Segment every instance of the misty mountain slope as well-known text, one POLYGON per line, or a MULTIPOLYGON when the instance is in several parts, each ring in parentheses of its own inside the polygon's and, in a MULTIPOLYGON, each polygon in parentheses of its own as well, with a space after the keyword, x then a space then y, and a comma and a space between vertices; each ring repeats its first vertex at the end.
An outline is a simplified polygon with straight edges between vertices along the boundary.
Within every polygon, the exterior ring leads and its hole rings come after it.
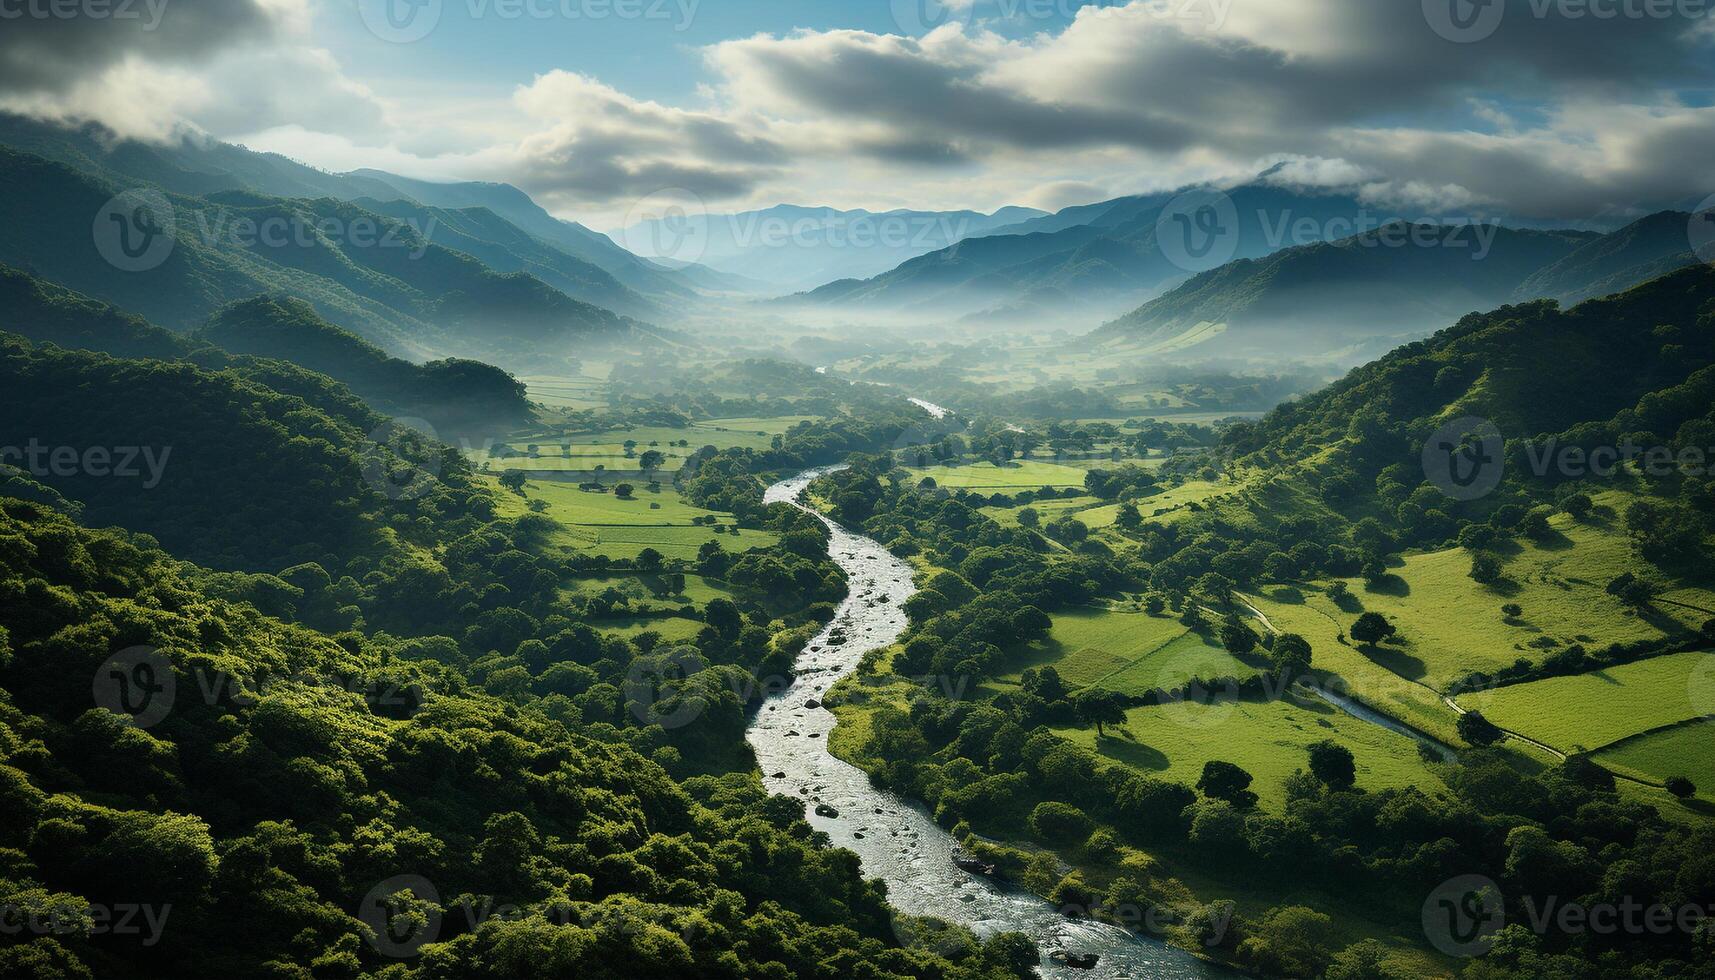
POLYGON ((320 318, 308 304, 288 298, 261 296, 222 308, 193 336, 231 353, 286 360, 344 383, 379 412, 427 419, 441 434, 482 430, 505 431, 527 423, 534 418, 522 384, 501 369, 475 361, 451 358, 417 365, 387 355, 384 351, 320 318))
POLYGON ((838 280, 872 277, 916 256, 948 246, 960 240, 1045 214, 1030 208, 1006 207, 989 214, 972 211, 922 211, 901 209, 884 212, 784 205, 767 209, 689 217, 684 226, 667 228, 660 219, 642 222, 626 230, 622 239, 635 247, 658 241, 666 251, 687 240, 699 244, 699 264, 773 284, 779 289, 805 290, 838 280))
POLYGON ((1590 298, 1609 294, 1699 261, 1690 246, 1688 228, 1692 215, 1680 211, 1665 211, 1647 216, 1585 245, 1532 275, 1515 291, 1514 299, 1554 298, 1566 306, 1590 298))
POLYGON ((635 336, 655 336, 638 322, 573 299, 543 284, 531 289, 491 270, 472 256, 428 242, 409 226, 335 199, 280 199, 239 191, 222 191, 206 197, 172 196, 172 248, 156 266, 143 271, 124 271, 103 257, 90 228, 117 189, 98 178, 37 157, 0 149, 0 176, 13 192, 0 198, 0 261, 141 314, 150 321, 180 330, 191 330, 224 305, 263 293, 281 293, 304 299, 324 318, 406 359, 423 360, 449 353, 502 363, 521 362, 540 353, 539 344, 628 342, 635 336), (470 304, 490 295, 506 296, 506 305, 492 317, 471 317, 470 304))
POLYGON ((622 314, 644 318, 664 316, 663 307, 620 283, 614 276, 592 263, 579 260, 525 232, 482 205, 456 209, 428 207, 403 198, 384 202, 369 198, 359 198, 353 204, 405 222, 423 232, 433 243, 473 256, 493 271, 503 274, 526 272, 572 297, 622 314))
MULTIPOLYGON (((1715 390, 1715 268, 1700 264, 1567 310, 1543 300, 1466 316, 1455 325, 1358 368, 1327 388, 1281 407, 1237 433, 1232 446, 1243 453, 1263 452, 1278 459, 1306 459, 1349 438, 1356 418, 1366 420, 1365 431, 1415 433, 1416 445, 1399 444, 1402 458, 1414 457, 1423 437, 1447 419, 1470 414, 1492 420, 1508 439, 1564 432, 1567 445, 1617 444, 1624 433, 1648 433, 1650 439, 1689 440, 1701 446, 1715 428, 1710 396, 1715 390)), ((1370 454, 1358 454, 1376 468, 1386 463, 1370 454)))
MULTIPOLYGON (((809 304, 839 304, 940 316, 966 316, 987 311, 1031 308, 1035 297, 1057 289, 1098 311, 1119 309, 1143 301, 1153 291, 1192 272, 1171 259, 1156 239, 1164 209, 1178 194, 1161 194, 1118 199, 1078 211, 1079 224, 1015 235, 999 234, 970 238, 947 249, 921 256, 868 281, 835 283, 796 299, 809 304)), ((1255 182, 1225 192, 1231 208, 1222 219, 1221 245, 1236 257, 1258 257, 1292 245, 1348 234, 1360 227, 1370 211, 1354 199, 1344 195, 1315 193, 1255 182)), ((1028 228, 1044 224, 1041 218, 1011 227, 1028 228)))
POLYGON ((276 197, 393 200, 407 199, 423 205, 453 210, 481 206, 575 260, 592 264, 634 290, 656 298, 694 298, 701 283, 722 283, 729 278, 708 270, 674 271, 632 255, 603 235, 551 216, 520 189, 499 183, 421 181, 372 169, 343 174, 328 173, 281 156, 223 142, 189 137, 159 144, 122 140, 98 126, 65 127, 0 112, 0 144, 104 176, 123 189, 141 181, 172 192, 200 196, 224 191, 245 190, 276 197))
POLYGON ((194 340, 148 322, 144 318, 8 266, 0 265, 0 330, 15 333, 37 343, 48 342, 64 348, 97 351, 125 358, 180 359, 192 355, 201 345, 194 340))
POLYGON ((1242 259, 1202 274, 1092 333, 1090 341, 1109 346, 1165 345, 1196 331, 1202 342, 1190 346, 1200 356, 1247 354, 1300 354, 1313 357, 1355 349, 1359 352, 1426 332, 1475 309, 1488 309, 1508 300, 1527 277, 1597 238, 1593 234, 1505 229, 1492 226, 1395 226, 1335 242, 1290 248, 1261 259, 1242 259))

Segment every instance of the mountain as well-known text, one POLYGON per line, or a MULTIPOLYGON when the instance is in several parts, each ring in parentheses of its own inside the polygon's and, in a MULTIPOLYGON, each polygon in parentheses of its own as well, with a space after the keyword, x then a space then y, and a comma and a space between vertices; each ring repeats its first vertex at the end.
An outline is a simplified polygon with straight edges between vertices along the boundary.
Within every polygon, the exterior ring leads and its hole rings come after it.
POLYGON ((194 336, 231 353, 286 360, 344 383, 378 411, 391 415, 426 419, 442 436, 509 431, 534 419, 523 385, 499 368, 471 360, 445 359, 418 365, 391 357, 378 348, 320 318, 309 305, 299 300, 264 296, 230 305, 217 312, 194 336))
MULTIPOLYGON (((328 173, 284 157, 214 140, 188 136, 159 144, 124 140, 98 126, 65 127, 0 112, 0 145, 53 160, 127 188, 141 181, 174 193, 197 196, 240 190, 281 198, 331 198, 343 201, 404 201, 447 211, 484 208, 517 230, 498 229, 488 220, 481 241, 508 245, 516 261, 564 267, 568 283, 588 283, 594 291, 587 295, 572 290, 571 296, 600 305, 611 297, 612 281, 657 302, 694 301, 702 282, 726 284, 718 288, 740 288, 743 284, 707 270, 676 272, 631 255, 607 237, 550 215, 520 189, 502 183, 421 181, 372 169, 343 174, 328 173), (543 246, 560 253, 564 258, 545 263, 537 253, 543 246), (519 237, 536 239, 538 244, 519 250, 519 237)), ((627 313, 643 313, 642 309, 621 309, 627 313)))
POLYGON ((1472 416, 1492 421, 1509 443, 1507 475, 1523 478, 1530 464, 1510 441, 1553 436, 1565 447, 1618 446, 1625 442, 1705 448, 1715 432, 1715 266, 1698 263, 1616 294, 1563 309, 1546 299, 1466 316, 1453 326, 1356 369, 1323 390, 1287 404, 1233 432, 1225 443, 1239 454, 1258 460, 1316 460, 1300 467, 1319 482, 1350 466, 1357 475, 1341 484, 1367 493, 1377 473, 1392 464, 1403 464, 1402 472, 1422 472, 1421 451, 1427 436, 1447 421, 1472 416))
POLYGON ((1045 214, 1032 208, 1007 207, 988 215, 973 211, 855 210, 785 205, 733 214, 694 215, 672 223, 660 218, 642 222, 625 229, 619 237, 642 255, 694 250, 700 264, 794 290, 810 289, 833 281, 877 275, 915 256, 946 247, 966 238, 1045 214))
POLYGON ((1466 226, 1395 225, 1346 240, 1287 249, 1259 260, 1240 260, 1202 274, 1092 333, 1091 340, 1109 347, 1141 348, 1156 353, 1189 353, 1200 358, 1218 356, 1334 355, 1351 362, 1426 333, 1471 311, 1544 298, 1567 305, 1619 291, 1698 261, 1690 249, 1688 213, 1668 211, 1649 216, 1608 234, 1466 226))
POLYGON ((1258 182, 1221 192, 1206 188, 1128 198, 1065 210, 1061 215, 1036 218, 914 258, 879 276, 833 283, 785 301, 798 306, 851 308, 907 318, 988 320, 1033 319, 1040 313, 1097 321, 1134 307, 1164 285, 1181 279, 1200 267, 1187 250, 1157 241, 1158 222, 1180 233, 1176 215, 1183 202, 1191 201, 1190 212, 1209 202, 1218 202, 1223 213, 1220 238, 1224 256, 1254 257, 1362 227, 1369 210, 1350 196, 1317 193, 1258 182))
POLYGON ((334 199, 280 199, 245 191, 220 191, 205 196, 165 195, 170 246, 151 255, 149 268, 127 267, 107 218, 131 232, 136 198, 115 197, 120 188, 100 178, 39 157, 0 148, 0 177, 12 191, 0 200, 0 260, 180 331, 194 329, 222 306, 263 293, 291 295, 308 301, 319 315, 397 355, 418 361, 449 353, 501 364, 540 364, 541 351, 569 344, 650 343, 664 332, 594 305, 577 301, 522 272, 501 275, 466 253, 436 244, 410 224, 334 199), (469 315, 473 299, 492 295, 507 298, 507 316, 480 319, 469 315))
POLYGON ((1194 349, 1197 357, 1302 355, 1314 358, 1336 353, 1347 361, 1422 335, 1474 309, 1488 309, 1507 301, 1532 274, 1599 239, 1592 233, 1519 230, 1490 225, 1445 226, 1396 224, 1335 242, 1292 247, 1259 259, 1240 259, 1199 275, 1091 334, 1089 341, 1111 348, 1128 347, 1163 353, 1194 349))
POLYGON ((1552 298, 1567 306, 1589 298, 1606 295, 1697 262, 1688 232, 1692 215, 1682 211, 1663 211, 1644 218, 1578 248, 1560 260, 1536 272, 1515 290, 1514 299, 1552 298))

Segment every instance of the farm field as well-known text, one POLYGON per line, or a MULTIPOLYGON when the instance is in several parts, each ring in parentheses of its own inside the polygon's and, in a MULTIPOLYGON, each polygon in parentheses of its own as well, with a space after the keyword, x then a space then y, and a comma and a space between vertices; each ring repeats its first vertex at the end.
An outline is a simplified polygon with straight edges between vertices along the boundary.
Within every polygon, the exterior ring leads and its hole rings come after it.
POLYGON ((525 376, 518 379, 526 385, 527 398, 552 408, 571 409, 589 409, 605 407, 607 397, 607 378, 612 366, 606 363, 591 363, 584 366, 585 374, 574 376, 525 376))
POLYGON ((1517 731, 1566 752, 1596 749, 1627 737, 1715 712, 1715 657, 1706 652, 1689 652, 1639 661, 1574 676, 1550 678, 1460 697, 1462 706, 1476 709, 1500 726, 1517 731))
POLYGON ((950 489, 965 489, 1003 492, 1042 487, 1083 487, 1086 475, 1086 468, 1036 461, 1017 462, 997 467, 993 463, 985 461, 961 466, 932 466, 925 469, 913 467, 909 471, 920 478, 933 478, 938 486, 950 489))
MULTIPOLYGON (((1133 501, 1146 522, 1152 520, 1171 521, 1178 514, 1186 511, 1190 504, 1202 505, 1218 497, 1235 492, 1239 488, 1234 483, 1217 481, 1191 480, 1179 486, 1166 488, 1160 493, 1133 501)), ((1085 513, 1078 515, 1078 519, 1094 529, 1113 525, 1120 504, 1115 503, 1092 509, 1085 513)))
POLYGON ((1245 597, 1280 632, 1298 633, 1309 641, 1313 650, 1312 667, 1327 676, 1328 689, 1355 696, 1373 709, 1451 744, 1457 744, 1455 727, 1457 716, 1429 686, 1407 680, 1388 666, 1388 647, 1374 657, 1336 638, 1358 615, 1341 610, 1319 593, 1306 593, 1283 587, 1264 596, 1245 597))
POLYGON ((1715 721, 1701 720, 1624 740, 1596 753, 1592 758, 1598 763, 1617 772, 1659 784, 1674 775, 1690 778, 1697 788, 1697 799, 1715 802, 1715 721))
MULTIPOLYGON (((1390 667, 1408 679, 1421 680, 1439 689, 1468 671, 1494 671, 1521 658, 1537 661, 1556 648, 1577 643, 1594 650, 1611 644, 1659 640, 1681 629, 1695 629, 1708 615, 1668 606, 1637 616, 1603 590, 1606 583, 1622 570, 1637 568, 1626 535, 1614 528, 1575 525, 1563 514, 1552 522, 1570 542, 1545 545, 1525 542, 1503 558, 1504 580, 1490 587, 1469 579, 1471 554, 1462 548, 1409 556, 1394 571, 1395 579, 1372 591, 1360 579, 1345 580, 1361 608, 1340 612, 1319 595, 1308 600, 1346 625, 1363 610, 1381 612, 1399 628, 1403 645, 1385 648, 1390 667), (1498 609, 1504 603, 1519 603, 1524 614, 1515 621, 1506 620, 1498 609)), ((1683 601, 1715 607, 1704 590, 1682 590, 1683 601)))
POLYGON ((1018 513, 1027 507, 1036 511, 1042 524, 1050 523, 1064 516, 1072 516, 1082 520, 1081 512, 1102 505, 1098 498, 1088 496, 1075 497, 1036 501, 1014 507, 985 507, 979 508, 982 513, 1004 526, 1012 527, 1019 526, 1018 513))
POLYGON ((1357 764, 1357 786, 1370 790, 1416 786, 1431 794, 1444 788, 1440 778, 1418 757, 1416 741, 1352 717, 1327 704, 1293 695, 1273 702, 1221 699, 1205 704, 1182 703, 1130 709, 1123 729, 1110 726, 1109 737, 1098 739, 1093 728, 1076 727, 1054 728, 1059 735, 1094 749, 1099 755, 1144 773, 1194 785, 1207 761, 1230 761, 1252 774, 1260 808, 1278 812, 1285 804, 1284 779, 1295 771, 1307 768, 1307 748, 1314 743, 1328 738, 1350 748, 1357 764))
POLYGON ((596 553, 618 560, 633 559, 646 548, 652 548, 669 558, 694 559, 702 543, 715 540, 727 551, 740 552, 772 544, 777 538, 768 532, 749 530, 715 532, 713 525, 691 523, 695 518, 714 519, 723 529, 733 526, 731 516, 705 511, 683 502, 678 493, 667 488, 653 492, 640 487, 633 500, 621 500, 612 494, 584 491, 573 485, 549 481, 527 481, 524 498, 503 492, 503 515, 515 517, 528 512, 528 500, 541 500, 547 507, 540 513, 562 525, 552 543, 568 550, 596 553))
POLYGON ((1139 693, 1160 687, 1177 685, 1194 677, 1249 676, 1257 671, 1220 648, 1209 644, 1170 615, 1152 616, 1142 612, 1088 609, 1052 614, 1053 625, 1047 639, 1024 649, 1000 680, 1016 684, 1023 669, 1051 665, 1069 687, 1095 685, 1125 693, 1139 693))

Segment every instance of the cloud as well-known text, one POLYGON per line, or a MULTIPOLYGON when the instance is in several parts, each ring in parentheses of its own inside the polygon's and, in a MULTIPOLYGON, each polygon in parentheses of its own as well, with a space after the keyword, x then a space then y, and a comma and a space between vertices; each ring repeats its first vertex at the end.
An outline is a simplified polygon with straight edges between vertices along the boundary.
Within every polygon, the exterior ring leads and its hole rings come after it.
POLYGON ((26 14, 0 23, 0 107, 59 122, 99 121, 123 137, 162 141, 188 128, 223 136, 233 136, 309 119, 327 133, 375 133, 385 126, 385 108, 368 89, 347 79, 330 53, 307 43, 311 15, 307 0, 136 0, 131 4, 107 3, 108 16, 28 16, 29 6, 8 5, 26 14))

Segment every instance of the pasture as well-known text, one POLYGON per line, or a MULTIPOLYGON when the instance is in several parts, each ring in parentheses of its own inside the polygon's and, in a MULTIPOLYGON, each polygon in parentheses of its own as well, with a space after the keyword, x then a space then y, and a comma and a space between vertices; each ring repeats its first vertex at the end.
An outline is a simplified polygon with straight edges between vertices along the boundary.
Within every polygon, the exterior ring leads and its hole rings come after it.
POLYGON ((1639 661, 1574 676, 1550 678, 1460 697, 1462 706, 1482 711, 1489 720, 1566 752, 1597 749, 1627 737, 1715 712, 1715 657, 1706 652, 1689 652, 1639 661))
POLYGON ((1660 784, 1670 777, 1683 776, 1691 779, 1697 789, 1697 799, 1715 802, 1715 721, 1701 720, 1627 739, 1602 750, 1593 756, 1596 762, 1618 773, 1660 784))
POLYGON ((1279 812, 1285 805, 1284 780, 1296 770, 1308 768, 1308 746, 1327 738, 1351 749, 1357 765, 1357 786, 1371 790, 1416 786, 1431 794, 1443 788, 1440 778, 1419 758, 1415 740, 1352 717, 1321 701, 1294 695, 1275 701, 1217 698, 1208 703, 1178 703, 1130 709, 1124 727, 1109 726, 1107 737, 1098 739, 1094 728, 1075 727, 1055 728, 1056 733, 1096 751, 1099 755, 1143 773, 1195 785, 1206 762, 1218 760, 1234 763, 1255 777, 1251 786, 1264 810, 1279 812))
POLYGON ((1132 695, 1163 687, 1175 687, 1195 677, 1250 676, 1257 670, 1182 626, 1172 614, 1152 616, 1142 612, 1105 609, 1079 609, 1052 615, 1053 625, 1047 639, 1021 649, 998 680, 1015 684, 1024 668, 1052 666, 1069 687, 1098 686, 1132 695))
POLYGON ((727 551, 740 552, 773 544, 777 537, 769 532, 736 529, 730 516, 702 510, 684 502, 677 492, 665 488, 654 492, 640 486, 632 499, 623 499, 610 492, 601 493, 582 490, 571 484, 549 481, 527 481, 523 498, 509 492, 502 492, 502 516, 516 517, 528 512, 528 501, 537 499, 545 505, 541 514, 561 526, 550 542, 568 551, 589 552, 624 561, 636 558, 645 548, 652 548, 668 558, 694 559, 702 543, 716 541, 727 551))
POLYGON ((1007 463, 1001 466, 985 461, 955 466, 933 465, 926 468, 910 467, 910 472, 920 479, 933 478, 938 486, 949 489, 963 489, 992 492, 1015 492, 1022 489, 1080 487, 1084 485, 1087 469, 1074 466, 1033 460, 1007 463))

